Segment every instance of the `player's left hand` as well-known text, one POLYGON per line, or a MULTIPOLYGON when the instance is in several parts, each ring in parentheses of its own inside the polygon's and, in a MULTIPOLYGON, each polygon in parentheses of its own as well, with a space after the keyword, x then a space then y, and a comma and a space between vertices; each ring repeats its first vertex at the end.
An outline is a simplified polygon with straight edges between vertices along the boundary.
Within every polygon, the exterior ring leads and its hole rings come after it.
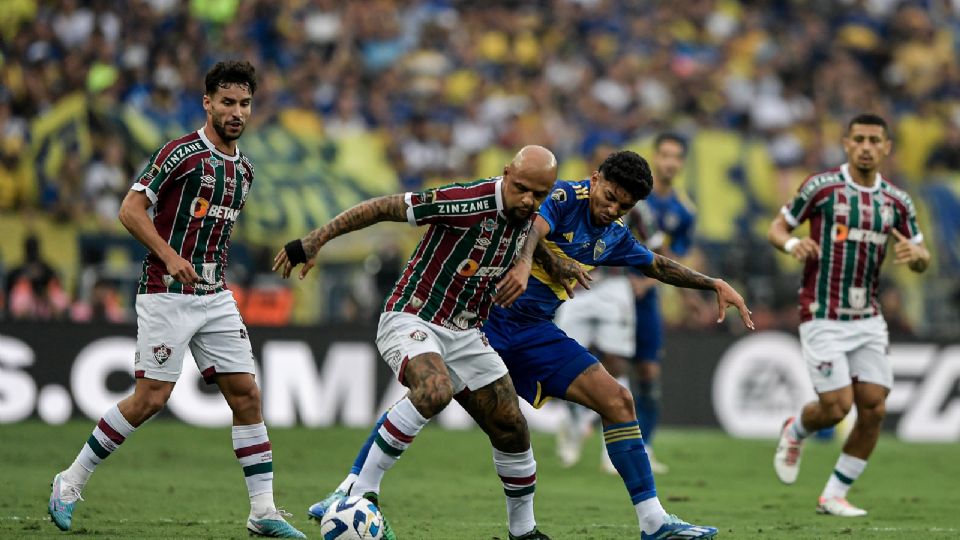
POLYGON ((727 307, 732 306, 737 308, 745 326, 752 330, 756 328, 750 316, 751 312, 747 307, 741 295, 731 286, 721 279, 716 279, 716 289, 719 311, 719 317, 716 323, 722 323, 725 318, 725 311, 727 307))
POLYGON ((895 255, 894 264, 914 264, 923 258, 923 250, 921 246, 912 242, 896 229, 890 229, 896 241, 894 248, 895 255))
POLYGON ((493 299, 495 304, 504 307, 508 307, 520 297, 527 288, 527 284, 532 268, 530 262, 520 259, 514 266, 497 284, 497 292, 493 299))

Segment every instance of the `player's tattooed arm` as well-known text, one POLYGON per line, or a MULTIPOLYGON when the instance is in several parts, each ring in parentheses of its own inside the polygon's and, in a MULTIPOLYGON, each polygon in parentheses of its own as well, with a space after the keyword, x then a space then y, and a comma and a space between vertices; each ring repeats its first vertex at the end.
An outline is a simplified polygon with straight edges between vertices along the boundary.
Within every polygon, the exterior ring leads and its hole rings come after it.
POLYGON ((379 222, 386 221, 407 222, 407 207, 403 193, 366 200, 341 213, 323 227, 314 230, 301 240, 307 257, 311 259, 315 257, 321 247, 334 238, 350 232, 365 228, 379 222))
POLYGON ((654 259, 651 264, 642 268, 643 273, 647 276, 668 284, 680 287, 707 290, 712 290, 716 288, 716 280, 710 277, 695 271, 662 255, 654 254, 654 259))
POLYGON ((737 308, 744 323, 748 328, 753 329, 754 325, 750 317, 750 312, 740 294, 723 280, 714 278, 704 275, 659 254, 654 254, 654 261, 649 265, 641 268, 644 274, 665 283, 680 287, 695 289, 712 290, 716 291, 719 313, 718 323, 723 322, 726 309, 731 306, 737 308))
POLYGON ((280 270, 281 276, 285 279, 289 277, 293 268, 303 263, 299 275, 300 279, 304 278, 316 263, 316 256, 321 247, 332 239, 352 231, 358 230, 383 221, 406 221, 407 205, 402 194, 398 194, 367 200, 341 213, 324 226, 313 231, 303 238, 289 242, 279 250, 274 259, 273 271, 280 270))

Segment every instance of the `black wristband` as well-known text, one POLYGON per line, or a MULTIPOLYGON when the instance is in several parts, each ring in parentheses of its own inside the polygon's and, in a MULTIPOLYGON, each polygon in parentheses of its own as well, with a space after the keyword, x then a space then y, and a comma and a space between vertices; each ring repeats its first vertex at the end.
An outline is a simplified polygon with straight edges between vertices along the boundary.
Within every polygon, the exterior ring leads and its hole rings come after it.
POLYGON ((284 249, 291 264, 295 265, 307 262, 307 258, 301 239, 297 239, 287 243, 284 247, 284 249))

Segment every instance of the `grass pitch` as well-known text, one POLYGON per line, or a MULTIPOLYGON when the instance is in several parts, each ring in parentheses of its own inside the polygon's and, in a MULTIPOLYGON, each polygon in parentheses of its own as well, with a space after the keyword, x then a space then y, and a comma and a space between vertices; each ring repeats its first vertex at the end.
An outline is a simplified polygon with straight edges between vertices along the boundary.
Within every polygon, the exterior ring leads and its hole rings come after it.
MULTIPOLYGON (((720 527, 720 538, 830 539, 860 538, 881 539, 960 538, 959 445, 909 445, 888 437, 882 439, 866 472, 851 491, 850 500, 870 511, 869 517, 848 519, 815 515, 815 502, 839 452, 839 443, 810 443, 806 449, 799 481, 791 487, 777 482, 771 463, 775 441, 738 441, 715 431, 664 430, 657 438, 658 457, 672 467, 671 472, 658 478, 658 491, 666 509, 692 522, 720 527)), ((74 515, 74 531, 61 534, 45 515, 50 482, 55 473, 68 465, 90 433, 94 422, 75 422, 56 427, 32 423, 0 426, 0 538, 29 538, 73 535, 97 538, 244 538, 248 504, 241 470, 231 451, 230 429, 202 429, 162 420, 149 423, 96 471, 74 515)), ((488 441, 480 431, 454 432, 428 427, 385 479, 382 494, 383 509, 401 539, 506 539, 503 491, 493 467, 488 441)), ((581 464, 571 469, 560 468, 551 435, 533 434, 538 463, 537 515, 540 528, 556 539, 600 540, 640 537, 635 515, 619 478, 600 473, 598 436, 588 441, 581 464)), ((270 429, 274 450, 276 501, 294 514, 292 522, 312 538, 319 538, 319 527, 306 519, 305 508, 329 492, 345 475, 366 432, 342 428, 320 429, 270 429)))

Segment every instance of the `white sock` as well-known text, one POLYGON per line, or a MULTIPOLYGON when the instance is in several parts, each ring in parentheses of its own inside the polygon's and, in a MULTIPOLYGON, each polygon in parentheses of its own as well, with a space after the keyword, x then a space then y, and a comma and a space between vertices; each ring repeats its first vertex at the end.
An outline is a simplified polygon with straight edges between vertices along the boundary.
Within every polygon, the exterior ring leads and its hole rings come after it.
POLYGON ((382 479, 386 471, 392 467, 412 442, 414 438, 429 421, 419 413, 408 397, 405 397, 391 408, 384 423, 380 428, 356 481, 350 490, 350 494, 361 496, 366 493, 371 492, 379 493, 382 479))
POLYGON ((640 526, 644 533, 649 534, 655 533, 665 522, 666 513, 657 496, 641 501, 634 506, 637 514, 640 526))
POLYGON ((243 470, 251 504, 251 514, 256 517, 262 517, 276 508, 273 498, 273 477, 272 448, 263 422, 254 425, 233 426, 232 430, 233 448, 243 470))
POLYGON ((83 446, 72 464, 63 472, 67 481, 82 490, 97 466, 117 449, 135 430, 120 412, 117 405, 113 405, 98 422, 87 442, 83 446))
POLYGON ((356 481, 358 478, 358 474, 350 473, 338 486, 335 490, 340 491, 347 492, 350 488, 356 481))
POLYGON ((795 421, 791 425, 788 434, 795 440, 799 441, 804 439, 810 435, 809 431, 802 425, 802 408, 801 411, 795 418, 795 421))
POLYGON ((512 535, 519 536, 529 533, 536 527, 533 502, 536 483, 536 462, 531 448, 522 453, 507 453, 493 448, 493 456, 495 467, 503 485, 505 495, 509 530, 512 535))
POLYGON ((827 498, 845 498, 852 484, 863 472, 868 461, 842 453, 839 457, 834 470, 831 474, 822 493, 822 497, 827 498))

